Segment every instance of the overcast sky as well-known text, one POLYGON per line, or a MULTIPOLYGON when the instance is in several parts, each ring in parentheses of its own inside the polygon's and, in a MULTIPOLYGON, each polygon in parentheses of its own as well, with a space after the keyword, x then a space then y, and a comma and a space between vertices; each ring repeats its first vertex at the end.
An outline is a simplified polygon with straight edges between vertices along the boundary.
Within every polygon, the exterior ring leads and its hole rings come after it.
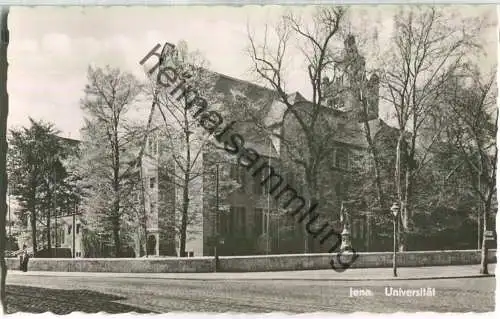
MULTIPOLYGON (((54 123, 64 136, 79 137, 79 131, 83 123, 83 115, 79 107, 79 101, 83 93, 88 65, 104 66, 108 64, 133 73, 142 77, 144 72, 138 63, 155 44, 167 41, 176 43, 180 40, 186 40, 190 48, 200 50, 210 63, 212 70, 235 77, 250 80, 253 76, 248 72, 250 59, 243 53, 248 44, 247 31, 247 21, 256 35, 263 34, 265 21, 274 22, 283 12, 283 7, 251 7, 167 7, 59 8, 44 7, 36 8, 11 8, 9 19, 10 41, 8 52, 9 64, 8 87, 10 100, 9 127, 28 124, 28 116, 54 123)), ((361 14, 358 27, 377 26, 379 39, 383 42, 389 38, 394 8, 388 6, 357 8, 361 14)), ((306 78, 300 69, 294 69, 294 61, 287 80, 289 90, 308 93, 306 78)), ((497 30, 491 27, 483 36, 488 44, 488 57, 483 61, 486 66, 496 62, 497 30)), ((488 11, 494 16, 496 12, 495 6, 478 8, 470 7, 464 8, 463 12, 469 14, 481 11, 488 11)))

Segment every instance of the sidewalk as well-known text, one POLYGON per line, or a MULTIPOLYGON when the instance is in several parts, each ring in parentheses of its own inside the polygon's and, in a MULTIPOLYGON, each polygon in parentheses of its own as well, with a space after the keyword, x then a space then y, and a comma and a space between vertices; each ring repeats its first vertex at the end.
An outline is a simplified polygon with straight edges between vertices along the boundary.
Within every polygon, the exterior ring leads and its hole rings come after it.
POLYGON ((318 281, 354 281, 375 280, 379 281, 386 280, 415 280, 434 279, 484 277, 486 276, 493 277, 495 273, 496 264, 489 264, 489 275, 479 275, 479 265, 452 266, 411 267, 398 268, 398 277, 394 278, 392 274, 392 268, 376 268, 348 269, 342 273, 338 273, 333 270, 311 270, 279 272, 258 272, 236 273, 225 273, 221 272, 215 273, 105 273, 67 272, 29 271, 26 273, 16 270, 9 270, 8 275, 25 276, 82 277, 131 278, 172 279, 179 280, 295 280, 318 281))

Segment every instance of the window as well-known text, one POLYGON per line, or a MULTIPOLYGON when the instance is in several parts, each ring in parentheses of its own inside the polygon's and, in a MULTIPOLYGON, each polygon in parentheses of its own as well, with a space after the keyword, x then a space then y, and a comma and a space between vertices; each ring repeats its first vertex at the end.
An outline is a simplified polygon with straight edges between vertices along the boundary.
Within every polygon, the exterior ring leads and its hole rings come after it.
POLYGON ((156 184, 156 179, 155 177, 151 177, 149 183, 149 185, 151 189, 155 188, 156 184))
POLYGON ((71 234, 72 226, 73 225, 69 225, 67 228, 67 232, 69 236, 71 234))
POLYGON ((364 238, 365 237, 364 230, 365 232, 364 225, 364 220, 360 220, 359 225, 359 236, 360 238, 364 238))
POLYGON ((232 230, 233 230, 233 225, 232 210, 227 214, 220 214, 219 217, 219 225, 218 229, 220 234, 224 236, 229 235, 230 235, 232 230))
POLYGON ((80 232, 80 226, 82 225, 78 224, 76 226, 76 234, 79 234, 80 232))
POLYGON ((151 199, 150 202, 150 213, 155 213, 156 209, 156 203, 155 201, 151 199))
POLYGON ((255 210, 254 216, 254 220, 253 231, 254 235, 259 236, 263 233, 263 209, 257 208, 255 210))
POLYGON ((231 179, 235 180, 237 183, 241 185, 241 188, 245 189, 246 183, 246 172, 245 167, 242 166, 237 164, 231 164, 231 169, 230 173, 231 179))
POLYGON ((340 201, 345 200, 347 200, 346 199, 348 192, 348 184, 343 181, 338 181, 335 186, 335 191, 337 199, 339 202, 340 205, 340 201))
POLYGON ((230 227, 229 232, 233 234, 244 235, 246 234, 246 211, 244 207, 231 207, 229 215, 230 215, 231 223, 230 227))
POLYGON ((155 141, 156 142, 154 137, 150 137, 148 141, 148 147, 150 154, 155 155, 156 153, 156 145, 155 141))
POLYGON ((265 195, 265 190, 264 185, 261 184, 262 180, 261 178, 262 176, 262 172, 260 171, 259 170, 255 177, 253 177, 253 194, 258 195, 265 195))
POLYGON ((335 166, 342 169, 348 169, 348 153, 346 149, 344 148, 337 148, 335 154, 335 166))

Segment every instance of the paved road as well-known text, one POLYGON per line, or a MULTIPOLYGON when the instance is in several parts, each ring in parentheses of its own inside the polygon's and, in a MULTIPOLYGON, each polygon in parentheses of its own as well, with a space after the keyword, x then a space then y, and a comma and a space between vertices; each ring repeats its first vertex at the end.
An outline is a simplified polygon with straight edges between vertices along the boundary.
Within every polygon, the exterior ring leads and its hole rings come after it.
POLYGON ((73 311, 92 312, 104 311, 109 313, 132 312, 183 312, 187 311, 208 312, 288 312, 292 313, 311 312, 347 312, 368 311, 372 312, 423 311, 448 312, 485 312, 494 311, 495 277, 478 278, 405 280, 393 281, 328 281, 292 279, 283 280, 229 279, 225 280, 218 278, 210 280, 197 279, 146 278, 119 276, 95 276, 87 274, 49 274, 38 276, 12 272, 7 279, 9 312, 23 311, 30 312, 40 312, 51 311, 58 314, 65 314, 73 311), (385 287, 402 288, 435 288, 436 297, 387 297, 384 292, 385 287), (369 289, 375 294, 371 297, 350 297, 350 288, 360 288, 369 289))
MULTIPOLYGON (((410 280, 456 278, 475 277, 480 276, 479 271, 479 265, 462 265, 458 266, 405 267, 398 268, 398 277, 394 279, 392 268, 359 268, 349 269, 343 272, 338 273, 329 269, 319 270, 288 271, 227 273, 223 272, 211 273, 106 273, 102 272, 98 273, 61 272, 39 271, 31 271, 24 273, 14 270, 9 271, 9 274, 21 274, 29 276, 41 276, 88 277, 113 277, 161 279, 212 280, 280 280, 341 281, 380 280, 410 280)), ((494 275, 496 268, 496 264, 490 264, 488 268, 489 274, 494 275)))

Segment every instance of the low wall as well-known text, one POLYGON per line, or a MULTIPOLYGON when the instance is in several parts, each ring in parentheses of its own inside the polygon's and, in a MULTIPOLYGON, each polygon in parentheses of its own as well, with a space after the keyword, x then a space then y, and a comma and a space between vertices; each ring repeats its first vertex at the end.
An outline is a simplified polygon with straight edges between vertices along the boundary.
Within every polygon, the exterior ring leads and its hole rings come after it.
MULTIPOLYGON (((215 266, 213 257, 196 257, 192 258, 96 258, 80 258, 76 259, 58 258, 31 258, 29 261, 28 270, 39 271, 83 272, 100 272, 123 273, 192 273, 213 272, 215 266)), ((19 269, 19 258, 7 258, 7 263, 8 269, 19 269)))
MULTIPOLYGON (((256 256, 230 256, 220 257, 219 264, 220 271, 233 272, 285 271, 290 270, 303 270, 330 269, 331 254, 298 254, 296 255, 278 255, 256 256)), ((476 250, 463 250, 459 251, 422 251, 398 252, 397 257, 397 267, 441 266, 450 265, 461 265, 480 264, 481 252, 476 250)), ((359 253, 359 257, 350 268, 377 268, 392 267, 393 256, 393 252, 372 252, 368 253, 359 253)), ((496 250, 489 250, 489 263, 496 263, 496 250)), ((345 262, 349 262, 349 258, 341 258, 345 262)))
MULTIPOLYGON (((213 272, 215 268, 215 262, 213 257, 195 257, 193 258, 123 258, 119 259, 107 258, 83 259, 43 258, 31 258, 29 264, 29 270, 40 271, 85 272, 145 273, 194 273, 213 272)), ((330 269, 331 254, 298 254, 293 255, 241 256, 219 256, 218 272, 249 272, 330 269)), ((402 252, 398 253, 397 258, 398 267, 438 266, 451 265, 467 265, 480 263, 480 251, 474 250, 464 250, 460 251, 422 251, 402 252)), ((350 268, 359 268, 392 267, 392 252, 374 252, 372 253, 359 253, 359 257, 350 268)), ((7 258, 7 265, 9 269, 19 269, 19 258, 7 258)), ((489 250, 489 263, 496 263, 496 250, 489 250)))

